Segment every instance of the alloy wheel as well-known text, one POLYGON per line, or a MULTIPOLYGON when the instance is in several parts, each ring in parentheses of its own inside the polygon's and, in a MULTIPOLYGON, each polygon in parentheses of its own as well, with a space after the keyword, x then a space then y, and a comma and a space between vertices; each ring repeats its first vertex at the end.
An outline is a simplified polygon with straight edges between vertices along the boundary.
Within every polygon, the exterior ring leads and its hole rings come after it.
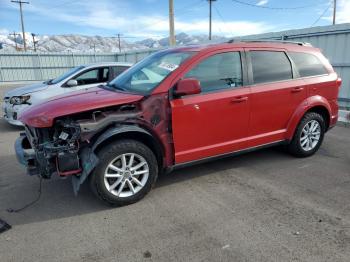
POLYGON ((304 151, 309 151, 315 148, 319 142, 321 135, 321 127, 318 121, 314 120, 310 120, 312 121, 307 122, 303 128, 300 137, 300 145, 304 151))
POLYGON ((114 195, 121 198, 133 196, 143 188, 147 182, 149 175, 149 166, 146 160, 141 156, 135 153, 125 153, 114 158, 108 165, 105 171, 104 176, 104 183, 107 190, 114 195))

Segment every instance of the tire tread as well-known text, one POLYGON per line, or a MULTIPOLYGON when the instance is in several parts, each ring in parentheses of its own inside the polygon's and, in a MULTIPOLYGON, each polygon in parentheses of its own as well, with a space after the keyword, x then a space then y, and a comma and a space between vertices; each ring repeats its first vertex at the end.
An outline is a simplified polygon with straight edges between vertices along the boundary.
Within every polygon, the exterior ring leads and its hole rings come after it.
POLYGON ((150 169, 150 175, 149 179, 152 179, 150 185, 145 184, 145 187, 149 187, 145 190, 141 188, 142 194, 138 193, 129 199, 122 199, 118 201, 112 200, 103 192, 97 182, 97 174, 94 172, 98 172, 99 164, 92 175, 91 173, 91 180, 90 185, 94 194, 101 200, 107 204, 111 206, 122 206, 131 204, 136 202, 140 200, 147 195, 149 191, 153 188, 157 180, 158 174, 158 165, 155 157, 152 151, 147 146, 142 143, 138 141, 129 139, 124 139, 126 140, 121 140, 108 145, 99 152, 98 153, 99 159, 105 159, 113 155, 117 151, 129 151, 133 149, 137 151, 141 151, 144 157, 146 156, 150 160, 149 167, 151 169, 155 169, 155 173, 152 177, 150 169))
POLYGON ((313 155, 318 150, 322 143, 324 137, 325 129, 325 121, 323 117, 319 114, 315 112, 307 112, 300 121, 296 129, 292 140, 287 147, 288 152, 293 155, 297 157, 307 157, 313 155), (304 151, 300 146, 299 137, 300 139, 300 134, 303 128, 307 122, 311 121, 312 120, 317 120, 319 123, 321 127, 321 133, 320 140, 317 146, 313 149, 309 151, 304 151))

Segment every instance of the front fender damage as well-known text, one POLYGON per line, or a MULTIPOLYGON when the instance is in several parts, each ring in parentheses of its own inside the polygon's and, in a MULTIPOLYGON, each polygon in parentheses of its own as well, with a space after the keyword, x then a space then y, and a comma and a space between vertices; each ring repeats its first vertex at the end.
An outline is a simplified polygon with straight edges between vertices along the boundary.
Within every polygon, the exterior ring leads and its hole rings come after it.
POLYGON ((26 162, 23 157, 23 151, 18 148, 18 144, 16 145, 18 153, 22 163, 27 166, 28 171, 31 166, 31 174, 33 174, 33 166, 35 166, 36 174, 44 178, 50 178, 54 174, 63 177, 71 176, 74 194, 77 194, 81 186, 87 179, 99 162, 98 156, 96 154, 96 148, 106 140, 116 135, 130 132, 146 134, 156 141, 161 151, 161 164, 167 166, 173 164, 173 144, 171 132, 169 103, 167 94, 161 94, 151 96, 135 103, 92 111, 64 117, 56 120, 54 126, 49 128, 34 128, 26 127, 26 135, 28 143, 35 153, 33 158, 26 162))

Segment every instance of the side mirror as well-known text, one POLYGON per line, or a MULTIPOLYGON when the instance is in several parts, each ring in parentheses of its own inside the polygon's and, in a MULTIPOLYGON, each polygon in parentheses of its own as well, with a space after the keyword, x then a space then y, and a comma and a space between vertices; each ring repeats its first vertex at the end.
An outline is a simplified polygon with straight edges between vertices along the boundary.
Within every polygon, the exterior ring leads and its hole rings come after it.
POLYGON ((175 86, 174 95, 177 96, 182 96, 189 95, 198 94, 201 92, 200 81, 194 78, 189 78, 187 79, 183 79, 178 82, 176 88, 175 86))
POLYGON ((78 85, 78 84, 77 80, 72 79, 70 80, 66 83, 67 88, 68 87, 73 87, 78 85))

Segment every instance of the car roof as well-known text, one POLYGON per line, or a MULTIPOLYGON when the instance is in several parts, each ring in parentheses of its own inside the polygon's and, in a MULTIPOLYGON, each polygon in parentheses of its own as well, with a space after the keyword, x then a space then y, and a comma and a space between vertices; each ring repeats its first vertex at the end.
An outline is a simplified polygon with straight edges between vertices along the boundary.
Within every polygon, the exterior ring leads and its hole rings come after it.
POLYGON ((256 41, 244 41, 229 43, 228 42, 224 43, 207 44, 203 45, 198 45, 179 47, 175 47, 174 50, 184 51, 205 52, 216 51, 214 50, 229 48, 233 47, 242 48, 262 48, 283 49, 291 51, 319 51, 319 49, 311 46, 312 45, 306 44, 289 42, 277 41, 256 41))
POLYGON ((131 67, 133 64, 134 63, 126 62, 94 62, 96 63, 83 64, 84 68, 98 67, 103 66, 127 66, 131 67))

